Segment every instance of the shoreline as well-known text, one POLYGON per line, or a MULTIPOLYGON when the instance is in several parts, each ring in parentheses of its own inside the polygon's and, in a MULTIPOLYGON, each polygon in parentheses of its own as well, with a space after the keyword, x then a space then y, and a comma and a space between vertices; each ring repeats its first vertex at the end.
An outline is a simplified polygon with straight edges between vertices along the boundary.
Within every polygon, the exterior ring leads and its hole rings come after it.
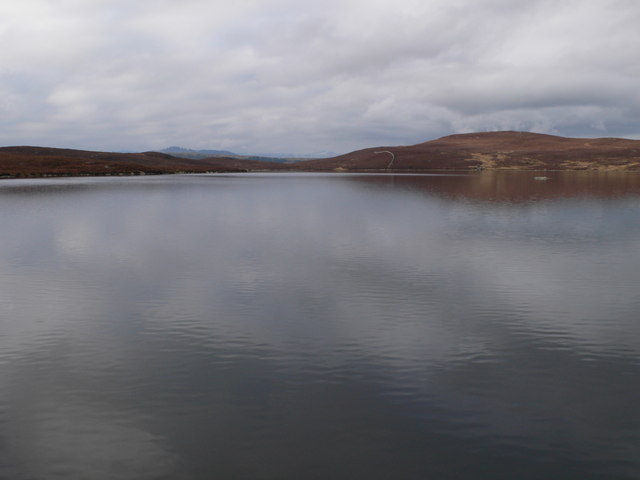
POLYGON ((493 168, 480 170, 472 169, 356 169, 349 170, 345 169, 320 170, 314 169, 288 169, 268 170, 264 169, 258 170, 241 169, 236 170, 180 171, 176 172, 146 171, 98 173, 44 173, 40 174, 30 173, 20 173, 12 175, 0 175, 0 180, 32 179, 49 178, 75 178, 98 177, 124 177, 147 176, 176 175, 228 174, 259 173, 314 173, 337 174, 387 174, 391 175, 412 174, 472 174, 479 175, 496 172, 505 173, 511 172, 552 173, 627 174, 640 174, 640 169, 609 168, 573 169, 533 169, 509 168, 493 168))

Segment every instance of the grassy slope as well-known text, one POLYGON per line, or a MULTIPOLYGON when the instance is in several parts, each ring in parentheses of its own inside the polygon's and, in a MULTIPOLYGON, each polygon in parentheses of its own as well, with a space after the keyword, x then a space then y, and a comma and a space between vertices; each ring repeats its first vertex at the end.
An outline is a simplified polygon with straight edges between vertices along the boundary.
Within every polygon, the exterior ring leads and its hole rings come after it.
POLYGON ((435 140, 410 146, 368 148, 332 158, 300 162, 297 167, 308 170, 364 170, 387 169, 392 158, 390 154, 376 152, 391 151, 395 157, 391 168, 395 170, 446 170, 495 169, 565 170, 608 170, 613 169, 640 170, 640 141, 614 138, 588 139, 569 138, 531 133, 507 131, 452 135, 435 140))
MULTIPOLYGON (((157 152, 133 153, 113 153, 39 147, 0 147, 0 176, 19 177, 54 175, 88 175, 149 174, 188 172, 230 172, 254 170, 274 169, 273 165, 262 162, 245 161, 233 158, 222 158, 216 157, 197 160, 180 158, 157 152)), ((276 163, 275 168, 279 168, 276 163)))
POLYGON ((158 152, 130 153, 112 153, 38 147, 0 147, 0 176, 9 177, 59 175, 86 175, 151 174, 187 172, 193 173, 214 171, 221 172, 295 170, 312 171, 376 171, 466 170, 487 169, 571 170, 640 170, 640 141, 614 138, 586 139, 570 138, 530 133, 507 131, 452 135, 435 140, 410 146, 368 148, 332 158, 303 161, 291 165, 234 158, 211 157, 202 159, 181 158, 158 152))

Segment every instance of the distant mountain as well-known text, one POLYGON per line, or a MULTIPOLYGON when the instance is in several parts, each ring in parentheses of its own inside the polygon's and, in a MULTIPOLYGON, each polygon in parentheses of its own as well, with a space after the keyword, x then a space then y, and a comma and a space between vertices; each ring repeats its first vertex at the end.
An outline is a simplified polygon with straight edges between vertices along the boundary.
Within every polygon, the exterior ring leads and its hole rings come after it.
POLYGON ((203 155, 204 157, 209 156, 240 156, 235 153, 225 150, 210 150, 206 149, 202 150, 195 150, 181 147, 177 146, 172 146, 159 151, 161 153, 165 153, 176 156, 187 155, 203 155))
POLYGON ((326 151, 321 151, 308 154, 297 154, 280 152, 278 153, 257 153, 256 156, 263 158, 279 158, 293 160, 315 159, 322 158, 334 157, 338 155, 336 152, 326 151))
POLYGON ((271 162, 280 162, 291 163, 307 159, 313 159, 333 157, 337 155, 335 152, 327 151, 323 151, 306 154, 297 154, 278 152, 280 153, 268 153, 240 154, 225 150, 199 149, 193 149, 176 146, 173 146, 157 151, 163 153, 184 158, 205 158, 213 156, 235 157, 239 158, 248 159, 271 162))
POLYGON ((330 158, 304 161, 296 164, 296 168, 306 170, 331 171, 392 171, 515 169, 540 170, 640 170, 640 140, 612 138, 570 138, 525 132, 503 131, 462 134, 453 135, 411 146, 384 146, 369 148, 330 158))
POLYGON ((164 153, 183 158, 196 159, 204 159, 212 157, 225 157, 264 162, 291 163, 297 161, 297 158, 293 158, 285 155, 276 154, 272 155, 267 154, 263 155, 243 155, 224 150, 213 150, 207 149, 195 150, 176 146, 172 146, 159 151, 160 153, 164 153))

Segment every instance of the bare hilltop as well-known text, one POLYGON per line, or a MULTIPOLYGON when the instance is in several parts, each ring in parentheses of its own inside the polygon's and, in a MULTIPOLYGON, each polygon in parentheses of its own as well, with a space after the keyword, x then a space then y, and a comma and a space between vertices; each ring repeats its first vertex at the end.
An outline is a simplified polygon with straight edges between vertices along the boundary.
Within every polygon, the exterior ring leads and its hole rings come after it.
POLYGON ((640 140, 613 138, 569 138, 544 134, 510 131, 501 131, 452 135, 410 146, 382 147, 369 148, 330 158, 303 162, 297 165, 305 169, 325 171, 392 170, 396 171, 443 170, 519 169, 532 170, 640 170, 640 140))
POLYGON ((451 170, 603 170, 640 171, 640 140, 613 138, 569 138, 543 134, 509 131, 452 135, 410 146, 384 146, 369 148, 330 158, 301 161, 288 164, 217 156, 199 159, 182 158, 161 152, 127 153, 114 153, 40 147, 0 147, 0 177, 154 174, 218 172, 273 171, 312 171, 365 172, 370 171, 407 172, 451 170))

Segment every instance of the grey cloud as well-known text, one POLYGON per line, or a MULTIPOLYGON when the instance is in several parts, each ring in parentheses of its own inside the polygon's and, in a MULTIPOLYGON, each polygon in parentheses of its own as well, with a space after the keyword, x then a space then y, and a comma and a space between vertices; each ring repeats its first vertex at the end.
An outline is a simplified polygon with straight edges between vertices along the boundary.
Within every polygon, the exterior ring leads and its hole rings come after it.
POLYGON ((98 1, 87 4, 69 0, 54 7, 38 0, 25 0, 18 5, 0 5, 0 39, 6 47, 0 53, 0 144, 40 144, 102 149, 149 149, 177 143, 193 147, 217 147, 246 151, 343 151, 378 144, 410 144, 458 131, 510 128, 578 135, 604 134, 640 137, 640 98, 637 93, 640 6, 631 1, 574 2, 482 0, 432 1, 329 1, 312 7, 288 0, 270 1, 250 0, 229 4, 221 1, 149 2, 98 1))

